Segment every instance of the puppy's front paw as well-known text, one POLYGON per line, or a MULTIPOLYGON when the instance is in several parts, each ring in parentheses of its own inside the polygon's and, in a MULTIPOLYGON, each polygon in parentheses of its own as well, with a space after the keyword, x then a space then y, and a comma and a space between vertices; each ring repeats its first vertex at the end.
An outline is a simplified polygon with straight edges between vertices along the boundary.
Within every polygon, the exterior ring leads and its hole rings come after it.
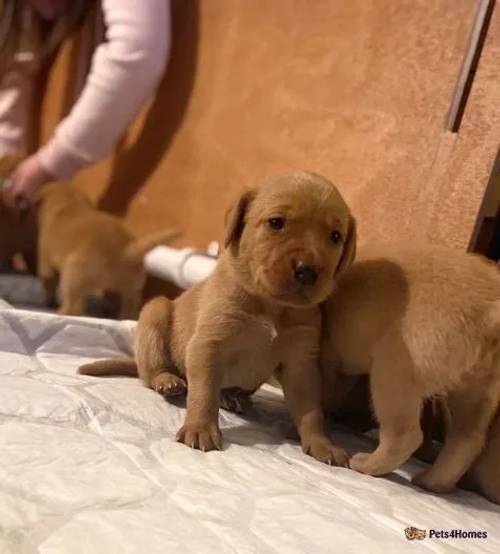
POLYGON ((323 436, 312 437, 307 443, 303 443, 303 450, 306 454, 310 455, 321 462, 342 467, 347 467, 348 459, 349 458, 347 452, 343 449, 334 445, 327 437, 323 436))
POLYGON ((176 436, 176 441, 183 443, 192 448, 198 449, 204 452, 217 449, 218 450, 222 450, 222 437, 217 424, 207 423, 209 424, 185 424, 178 432, 176 436))
POLYGON ((447 482, 434 474, 433 474, 432 467, 426 470, 425 470, 418 474, 412 479, 412 483, 422 488, 431 492, 438 493, 449 493, 455 488, 455 484, 447 482))

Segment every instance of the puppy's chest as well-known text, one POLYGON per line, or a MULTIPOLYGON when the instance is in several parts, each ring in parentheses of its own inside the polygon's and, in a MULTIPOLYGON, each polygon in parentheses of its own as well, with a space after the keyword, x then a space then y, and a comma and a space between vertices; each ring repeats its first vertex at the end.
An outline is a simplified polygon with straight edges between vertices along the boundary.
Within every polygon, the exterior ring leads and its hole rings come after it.
POLYGON ((221 358, 224 368, 223 388, 238 387, 247 390, 252 390, 258 387, 270 377, 280 362, 279 357, 279 346, 280 331, 271 320, 256 317, 249 320, 243 329, 224 345, 224 352, 221 352, 221 358))

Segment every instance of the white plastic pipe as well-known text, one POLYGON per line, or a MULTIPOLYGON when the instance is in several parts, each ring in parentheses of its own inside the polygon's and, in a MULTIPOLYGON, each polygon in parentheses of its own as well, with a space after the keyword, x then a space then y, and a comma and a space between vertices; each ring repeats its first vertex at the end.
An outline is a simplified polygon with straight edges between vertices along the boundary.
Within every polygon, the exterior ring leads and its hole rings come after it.
POLYGON ((145 255, 145 261, 146 268, 149 273, 155 276, 172 282, 181 288, 185 289, 209 276, 216 264, 216 257, 210 254, 206 254, 191 248, 177 249, 164 246, 158 246, 145 255))

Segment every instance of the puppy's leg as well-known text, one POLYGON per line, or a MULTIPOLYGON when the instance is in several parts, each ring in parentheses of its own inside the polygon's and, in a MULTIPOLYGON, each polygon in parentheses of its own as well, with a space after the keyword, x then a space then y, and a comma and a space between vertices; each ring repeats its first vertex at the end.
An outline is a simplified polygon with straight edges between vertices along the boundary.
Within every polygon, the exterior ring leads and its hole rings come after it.
POLYGON ((51 308, 55 308, 57 305, 57 290, 58 280, 57 275, 55 272, 49 277, 40 278, 41 280, 45 301, 47 307, 51 308))
POLYGON ((41 240, 39 246, 37 266, 37 275, 41 282, 45 300, 47 306, 52 308, 56 306, 57 302, 56 294, 58 278, 56 271, 50 263, 48 254, 41 240))
POLYGON ((276 374, 282 385, 286 404, 289 410, 299 435, 303 451, 322 462, 342 466, 347 466, 348 455, 345 450, 333 444, 326 433, 324 415, 322 407, 321 376, 318 357, 316 355, 318 341, 317 330, 320 326, 312 326, 310 336, 304 336, 304 331, 301 331, 301 336, 294 341, 290 341, 284 349, 286 357, 281 369, 276 374))
POLYGON ((441 406, 441 401, 434 399, 427 401, 424 405, 421 420, 421 426, 424 437, 422 445, 419 448, 414 454, 415 457, 427 463, 432 464, 436 459, 440 451, 440 445, 436 444, 435 440, 436 428, 439 427, 438 420, 443 417, 441 406))
POLYGON ((497 408, 497 403, 495 398, 488 397, 488 391, 480 391, 478 386, 471 390, 464 390, 448 394, 447 403, 450 415, 450 421, 443 448, 432 466, 414 478, 413 482, 426 489, 435 492, 448 492, 453 489, 480 453, 484 446, 488 427, 497 408))
POLYGON ((218 413, 223 375, 219 358, 222 347, 219 341, 212 339, 213 323, 211 323, 212 331, 208 330, 201 325, 188 344, 186 355, 186 367, 189 386, 187 398, 187 411, 184 424, 177 434, 177 440, 191 447, 206 451, 222 448, 222 440, 218 422, 218 413))
POLYGON ((407 461, 422 443, 423 435, 420 425, 420 416, 422 405, 422 400, 412 379, 412 375, 407 366, 402 366, 400 358, 398 366, 394 366, 395 359, 389 359, 385 356, 380 356, 375 359, 371 374, 371 387, 374 411, 380 425, 379 430, 379 445, 373 453, 359 453, 353 456, 349 463, 351 468, 362 473, 378 476, 391 472, 407 461))
POLYGON ((84 314, 84 306, 86 298, 93 292, 93 285, 91 275, 88 270, 85 269, 86 261, 82 260, 80 256, 76 255, 70 255, 61 270, 61 277, 60 284, 61 290, 62 304, 58 312, 61 315, 71 315, 76 316, 84 314))
POLYGON ((303 451, 320 461, 332 465, 347 466, 348 456, 344 449, 333 444, 326 434, 324 416, 321 403, 320 376, 315 364, 300 367, 287 365, 283 367, 282 378, 283 389, 286 403, 296 426, 300 439, 303 451))
POLYGON ((147 386, 165 396, 173 396, 186 394, 187 389, 186 381, 169 369, 173 367, 170 354, 170 344, 173 319, 173 303, 165 297, 158 297, 149 302, 141 311, 135 337, 135 357, 137 364, 139 376, 147 386))
POLYGON ((481 493, 489 500, 500 505, 500 410, 497 414, 488 434, 487 443, 483 451, 466 476, 466 487, 481 493))

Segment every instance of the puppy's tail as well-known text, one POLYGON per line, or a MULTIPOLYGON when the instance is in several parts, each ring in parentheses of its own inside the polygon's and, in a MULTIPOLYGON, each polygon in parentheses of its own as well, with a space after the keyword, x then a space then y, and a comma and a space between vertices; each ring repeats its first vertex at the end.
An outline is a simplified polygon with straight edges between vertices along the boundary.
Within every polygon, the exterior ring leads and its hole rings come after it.
POLYGON ((157 246, 169 243, 181 234, 180 230, 170 229, 135 239, 128 244, 126 248, 126 256, 133 259, 141 260, 147 252, 157 246))
POLYGON ((98 361, 93 363, 85 364, 79 367, 77 371, 80 375, 101 376, 122 375, 136 377, 138 376, 137 366, 134 358, 128 357, 119 357, 121 358, 116 358, 98 361))

